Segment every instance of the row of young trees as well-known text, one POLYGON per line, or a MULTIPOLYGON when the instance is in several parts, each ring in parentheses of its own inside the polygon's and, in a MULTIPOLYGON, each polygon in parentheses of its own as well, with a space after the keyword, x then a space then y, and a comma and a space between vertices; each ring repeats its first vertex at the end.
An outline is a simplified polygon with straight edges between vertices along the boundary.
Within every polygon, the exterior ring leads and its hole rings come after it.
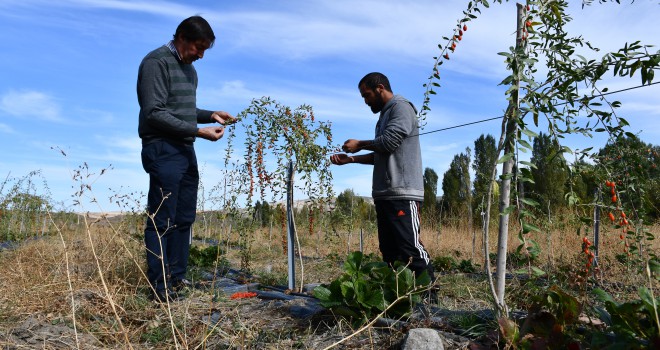
MULTIPOLYGON (((638 216, 648 223, 660 219, 660 169, 658 169, 660 147, 644 142, 634 135, 626 135, 609 142, 595 154, 597 158, 608 166, 604 167, 579 159, 575 160, 567 159, 560 145, 548 134, 541 133, 533 141, 531 158, 519 171, 531 180, 519 181, 518 192, 524 197, 530 198, 540 203, 544 211, 560 212, 570 204, 585 204, 593 202, 602 179, 620 182, 625 178, 634 181, 637 185, 634 189, 620 193, 621 198, 633 202, 638 216)), ((455 155, 449 167, 444 173, 440 183, 443 195, 438 197, 438 188, 439 176, 432 168, 426 168, 424 173, 425 197, 423 212, 427 218, 465 219, 465 213, 471 213, 470 219, 480 219, 481 213, 485 210, 491 170, 497 161, 496 142, 493 136, 482 134, 474 143, 474 157, 470 148, 461 153, 455 155)), ((499 187, 499 180, 495 185, 494 197, 498 199, 499 187)), ((493 205, 491 216, 496 218, 497 208, 493 205)))
MULTIPOLYGON (((310 218, 321 220, 323 224, 319 225, 314 229, 336 234, 363 229, 374 229, 376 214, 372 201, 356 194, 353 189, 346 189, 333 200, 322 208, 311 201, 294 207, 294 218, 297 227, 306 228, 315 228, 309 224, 310 218)), ((279 226, 286 220, 284 203, 273 203, 257 201, 254 206, 253 218, 260 227, 279 226)))

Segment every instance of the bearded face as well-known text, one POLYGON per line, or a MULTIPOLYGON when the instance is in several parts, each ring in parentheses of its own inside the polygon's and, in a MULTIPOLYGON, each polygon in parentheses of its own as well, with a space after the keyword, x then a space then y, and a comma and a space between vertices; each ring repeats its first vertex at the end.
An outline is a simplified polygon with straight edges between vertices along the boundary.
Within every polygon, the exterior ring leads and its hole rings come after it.
POLYGON ((368 88, 364 84, 359 86, 360 93, 363 98, 365 102, 370 108, 373 113, 379 113, 382 109, 384 107, 385 103, 384 99, 382 95, 382 91, 384 88, 380 85, 373 89, 368 88))

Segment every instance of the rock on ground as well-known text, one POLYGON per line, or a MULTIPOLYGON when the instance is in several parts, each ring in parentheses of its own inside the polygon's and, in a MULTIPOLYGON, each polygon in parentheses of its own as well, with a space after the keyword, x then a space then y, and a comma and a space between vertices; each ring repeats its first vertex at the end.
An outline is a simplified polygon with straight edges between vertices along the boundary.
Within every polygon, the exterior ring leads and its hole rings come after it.
POLYGON ((415 329, 411 329, 404 338, 402 342, 401 350, 444 350, 444 346, 440 336, 436 330, 427 328, 419 328, 415 329))

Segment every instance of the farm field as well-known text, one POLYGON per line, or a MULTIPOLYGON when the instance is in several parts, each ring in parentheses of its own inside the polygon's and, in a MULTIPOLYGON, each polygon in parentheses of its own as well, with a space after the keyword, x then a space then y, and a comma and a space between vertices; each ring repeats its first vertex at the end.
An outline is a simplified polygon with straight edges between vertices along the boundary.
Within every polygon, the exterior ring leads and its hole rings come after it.
MULTIPOLYGON (((125 2, 49 2, 25 0, 2 7, 9 47, 21 48, 22 60, 7 60, 9 76, 0 92, 0 127, 5 143, 0 186, 0 349, 405 349, 408 338, 422 329, 449 349, 660 349, 660 150, 656 118, 660 53, 655 44, 654 7, 644 2, 535 0, 522 3, 487 1, 360 4, 349 9, 337 2, 241 3, 125 2), (184 69, 191 78, 159 119, 139 112, 155 132, 153 140, 186 144, 190 167, 187 192, 159 184, 141 152, 158 145, 135 135, 137 111, 134 97, 135 69, 144 52, 171 30, 168 22, 185 12, 208 14, 220 34, 217 49, 200 63, 199 95, 196 69, 184 69), (166 232, 197 213, 186 285, 167 303, 152 302, 146 275, 144 224, 167 206, 166 232), (411 202, 411 226, 429 252, 437 279, 430 282, 426 273, 416 276, 402 264, 387 265, 380 262, 373 198, 411 202), (221 123, 197 135, 219 143, 195 143, 195 154, 189 152, 194 127, 211 119, 221 123), (383 75, 368 85, 354 79, 373 70, 386 71, 396 86, 396 95, 383 75), (168 113, 190 107, 189 118, 174 119, 168 113), (287 230, 296 227, 296 236, 288 240, 287 230), (414 158, 403 150, 413 144, 414 158)), ((200 46, 175 33, 174 41, 201 52, 214 45, 210 35, 200 46)), ((170 261, 186 259, 170 244, 170 261)), ((378 210, 383 215, 409 216, 405 212, 378 210)))
MULTIPOLYGON (((327 311, 317 313, 310 317, 297 317, 289 311, 295 306, 304 306, 307 298, 286 301, 257 298, 235 299, 211 289, 191 289, 187 297, 165 307, 149 302, 144 276, 143 245, 139 236, 140 220, 134 216, 120 216, 110 219, 71 220, 57 224, 58 233, 28 240, 0 253, 0 342, 5 349, 21 348, 142 349, 200 348, 217 349, 320 349, 350 336, 336 349, 397 348, 409 328, 430 327, 446 333, 446 348, 467 348, 476 344, 486 344, 485 337, 497 329, 494 319, 485 316, 493 307, 491 294, 483 269, 482 245, 479 231, 473 257, 472 234, 462 227, 445 227, 423 230, 422 240, 436 262, 438 294, 438 304, 432 306, 438 317, 412 320, 405 328, 377 325, 350 338, 355 328, 346 320, 327 311)), ((548 273, 536 279, 524 274, 507 280, 507 303, 510 309, 522 315, 530 309, 533 296, 554 284, 584 304, 582 313, 596 319, 589 296, 596 283, 620 302, 636 298, 636 287, 650 283, 630 265, 619 262, 617 255, 624 249, 617 233, 604 229, 601 234, 600 267, 598 278, 579 283, 584 267, 580 237, 565 224, 563 229, 553 228, 549 234, 533 238, 543 245, 542 253, 532 264, 548 273)), ((257 283, 262 287, 287 285, 287 259, 281 243, 284 232, 278 229, 263 228, 250 233, 251 244, 248 259, 238 245, 238 233, 227 233, 227 225, 210 219, 204 231, 198 227, 193 247, 202 252, 217 241, 221 252, 211 264, 198 261, 189 276, 192 282, 200 282, 216 263, 238 271, 247 261, 250 272, 239 276, 242 282, 257 283)), ((315 283, 327 283, 339 276, 348 251, 359 250, 359 232, 325 233, 321 227, 319 233, 311 236, 302 227, 298 231, 303 265, 296 256, 297 285, 315 283)), ((372 259, 379 259, 374 231, 363 230, 363 252, 372 259)), ((510 271, 525 269, 527 263, 511 260, 510 271)), ((657 253, 660 249, 656 240, 644 249, 657 253)), ((516 243, 513 239, 509 252, 514 252, 516 243)), ((648 229, 657 235, 658 225, 648 229)))

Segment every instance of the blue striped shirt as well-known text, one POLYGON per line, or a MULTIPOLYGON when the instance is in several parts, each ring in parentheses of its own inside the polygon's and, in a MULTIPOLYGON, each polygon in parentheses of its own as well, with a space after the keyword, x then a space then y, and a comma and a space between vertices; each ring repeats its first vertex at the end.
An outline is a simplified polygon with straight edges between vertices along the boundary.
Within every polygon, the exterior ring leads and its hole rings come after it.
POLYGON ((178 51, 175 46, 173 40, 170 40, 166 45, 170 50, 173 54, 175 54, 179 61, 182 61, 181 57, 178 52, 178 51))

